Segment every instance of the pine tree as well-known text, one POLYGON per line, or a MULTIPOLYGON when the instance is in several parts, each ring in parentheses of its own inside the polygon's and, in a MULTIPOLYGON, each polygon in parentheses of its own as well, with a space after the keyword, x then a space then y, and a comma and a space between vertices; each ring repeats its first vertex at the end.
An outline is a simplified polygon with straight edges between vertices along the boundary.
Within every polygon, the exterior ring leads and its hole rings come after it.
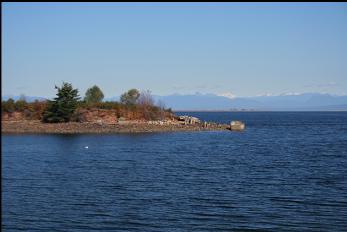
POLYGON ((72 85, 68 83, 63 82, 63 84, 61 88, 55 86, 55 90, 56 88, 58 90, 57 97, 55 97, 53 101, 49 101, 48 104, 46 111, 44 112, 43 119, 44 122, 54 123, 61 122, 69 122, 73 114, 76 109, 79 98, 78 93, 78 89, 73 89, 72 85))

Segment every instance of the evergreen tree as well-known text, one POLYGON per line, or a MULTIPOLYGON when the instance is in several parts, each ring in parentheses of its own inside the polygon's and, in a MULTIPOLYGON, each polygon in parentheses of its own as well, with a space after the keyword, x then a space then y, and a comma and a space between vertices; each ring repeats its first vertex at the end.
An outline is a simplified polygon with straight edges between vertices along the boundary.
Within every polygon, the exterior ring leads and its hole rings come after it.
POLYGON ((94 85, 93 87, 89 88, 86 92, 84 100, 88 104, 98 103, 102 101, 104 97, 104 95, 100 88, 98 86, 94 85))
POLYGON ((73 88, 71 84, 63 82, 63 84, 61 88, 55 86, 55 90, 56 88, 58 90, 57 97, 55 97, 53 101, 48 101, 48 105, 46 111, 44 112, 43 119, 44 122, 56 123, 59 122, 69 122, 77 106, 77 103, 79 99, 78 92, 78 90, 73 88))

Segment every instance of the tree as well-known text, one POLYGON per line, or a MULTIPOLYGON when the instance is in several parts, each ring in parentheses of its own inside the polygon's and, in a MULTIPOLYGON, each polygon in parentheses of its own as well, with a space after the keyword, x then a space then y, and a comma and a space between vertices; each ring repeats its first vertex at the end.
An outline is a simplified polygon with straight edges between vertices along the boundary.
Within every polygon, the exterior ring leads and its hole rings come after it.
POLYGON ((122 94, 120 98, 121 103, 128 105, 135 105, 137 101, 140 96, 140 94, 138 90, 136 89, 130 89, 129 91, 122 94))
POLYGON ((54 87, 58 90, 57 97, 55 97, 53 101, 48 101, 48 105, 46 111, 44 112, 43 119, 44 122, 56 123, 59 122, 69 122, 77 106, 77 103, 79 99, 78 93, 78 89, 73 89, 72 85, 68 83, 64 82, 63 83, 61 88, 60 88, 56 86, 54 87))
POLYGON ((24 94, 21 94, 19 99, 15 102, 15 109, 18 111, 24 111, 24 110, 27 106, 26 98, 24 94))
POLYGON ((6 101, 2 101, 1 107, 3 112, 7 112, 11 113, 15 111, 15 101, 11 98, 10 98, 6 101))
POLYGON ((144 118, 148 120, 156 119, 157 117, 157 112, 153 111, 158 108, 154 107, 154 100, 151 94, 151 91, 147 90, 146 91, 142 91, 140 95, 138 100, 138 104, 140 105, 144 118))
POLYGON ((153 98, 150 90, 144 90, 146 91, 142 91, 139 97, 138 102, 140 105, 148 107, 149 106, 154 106, 154 100, 153 98))
POLYGON ((100 88, 98 86, 94 85, 93 87, 89 88, 86 92, 85 97, 84 99, 87 104, 91 104, 98 103, 102 101, 104 97, 104 95, 100 88))

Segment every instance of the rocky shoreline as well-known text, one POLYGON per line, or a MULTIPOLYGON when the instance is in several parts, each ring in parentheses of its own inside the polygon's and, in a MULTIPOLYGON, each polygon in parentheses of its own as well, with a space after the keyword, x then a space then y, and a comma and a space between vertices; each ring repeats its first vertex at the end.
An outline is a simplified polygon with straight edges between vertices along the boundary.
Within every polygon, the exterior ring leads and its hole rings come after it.
POLYGON ((73 134, 94 133, 98 134, 105 133, 138 133, 161 132, 195 131, 214 131, 229 130, 230 126, 226 124, 209 123, 209 124, 204 123, 186 124, 150 121, 131 121, 113 124, 95 123, 86 122, 82 123, 78 122, 58 123, 43 123, 38 120, 22 120, 20 121, 2 121, 2 128, 1 130, 2 134, 23 134, 27 133, 38 134, 73 134))

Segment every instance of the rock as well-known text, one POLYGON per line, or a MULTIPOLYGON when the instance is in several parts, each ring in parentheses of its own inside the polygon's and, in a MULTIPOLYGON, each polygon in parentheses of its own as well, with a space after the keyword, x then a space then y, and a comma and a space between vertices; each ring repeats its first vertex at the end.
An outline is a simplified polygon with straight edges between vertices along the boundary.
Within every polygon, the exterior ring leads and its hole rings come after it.
POLYGON ((245 124, 243 122, 239 121, 231 121, 230 126, 230 130, 238 130, 236 131, 244 130, 245 128, 245 124))
POLYGON ((38 120, 31 121, 2 121, 2 133, 67 133, 71 134, 78 133, 126 133, 149 132, 181 131, 189 131, 212 130, 223 130, 227 129, 228 125, 224 124, 223 125, 217 124, 215 125, 211 124, 208 129, 203 129, 201 124, 185 126, 181 124, 162 125, 158 124, 149 124, 145 121, 141 122, 137 122, 123 121, 119 124, 114 124, 114 125, 103 123, 101 126, 96 123, 81 123, 77 122, 59 123, 43 123, 38 120))
POLYGON ((189 125, 187 124, 192 125, 198 123, 200 123, 200 120, 198 118, 190 116, 186 116, 186 115, 184 116, 180 116, 178 117, 178 121, 184 122, 184 125, 189 125))
POLYGON ((127 120, 123 117, 119 117, 118 120, 118 122, 127 120))

